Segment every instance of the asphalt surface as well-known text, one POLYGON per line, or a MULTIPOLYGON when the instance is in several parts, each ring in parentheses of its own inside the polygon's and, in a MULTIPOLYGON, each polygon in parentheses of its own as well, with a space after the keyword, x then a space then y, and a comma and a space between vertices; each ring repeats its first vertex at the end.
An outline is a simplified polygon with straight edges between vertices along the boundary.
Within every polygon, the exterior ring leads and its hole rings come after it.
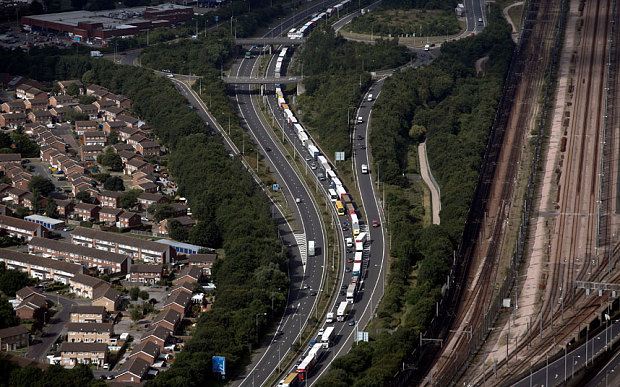
MULTIPOLYGON (((539 386, 554 386, 564 384, 565 378, 570 379, 573 373, 577 372, 584 366, 586 361, 589 363, 592 362, 592 354, 598 355, 605 351, 608 344, 620 337, 620 324, 615 320, 610 326, 577 348, 558 359, 546 365, 536 372, 532 372, 531 374, 512 386, 518 387, 539 386)), ((603 385, 618 386, 618 375, 615 370, 618 366, 620 362, 620 357, 616 355, 588 384, 588 386, 598 386, 603 385), (608 383, 615 380, 615 383, 605 384, 606 379, 608 383)))
POLYGON ((62 304, 62 309, 49 319, 48 323, 44 328, 45 335, 39 339, 41 342, 30 346, 24 357, 40 362, 42 361, 46 361, 45 356, 56 341, 70 319, 70 313, 72 305, 77 305, 77 302, 73 299, 62 297, 54 293, 45 293, 46 300, 62 304))

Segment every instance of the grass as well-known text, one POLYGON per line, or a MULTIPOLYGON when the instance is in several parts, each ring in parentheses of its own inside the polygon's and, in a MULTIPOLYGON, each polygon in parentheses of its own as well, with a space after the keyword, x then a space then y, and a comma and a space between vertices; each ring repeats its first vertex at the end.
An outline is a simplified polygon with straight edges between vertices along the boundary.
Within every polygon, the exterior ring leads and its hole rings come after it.
POLYGON ((406 10, 398 9, 391 9, 387 10, 376 10, 362 16, 357 17, 346 29, 352 32, 367 34, 374 34, 387 37, 401 35, 433 36, 448 35, 457 33, 460 29, 458 21, 454 11, 440 10, 410 9, 406 10))

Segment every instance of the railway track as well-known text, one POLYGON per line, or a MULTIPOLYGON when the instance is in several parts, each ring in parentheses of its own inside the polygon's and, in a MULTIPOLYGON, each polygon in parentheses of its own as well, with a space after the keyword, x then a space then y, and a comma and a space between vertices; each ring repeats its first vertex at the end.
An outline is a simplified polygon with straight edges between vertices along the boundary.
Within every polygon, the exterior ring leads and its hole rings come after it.
MULTIPOLYGON (((609 256, 617 257, 620 252, 620 244, 609 241, 603 246, 601 255, 597 245, 597 201, 601 200, 597 189, 600 177, 600 159, 602 151, 603 115, 603 86, 608 46, 605 38, 609 35, 611 7, 612 0, 587 1, 583 26, 583 39, 579 47, 579 63, 575 78, 577 82, 574 101, 578 101, 570 127, 564 135, 570 134, 566 155, 561 161, 563 168, 557 209, 559 213, 555 226, 555 238, 549 264, 552 275, 539 313, 536 317, 538 323, 529 326, 529 330, 508 359, 519 357, 530 360, 543 355, 559 343, 566 343, 589 321, 601 305, 599 297, 585 298, 585 290, 581 289, 566 292, 576 280, 601 281, 607 274, 605 261, 598 258, 609 256), (546 329, 542 332, 536 328, 537 324, 546 329), (570 315, 570 319, 564 319, 564 312, 570 315)), ((499 378, 498 382, 505 382, 516 373, 527 371, 531 363, 523 362, 512 365, 510 372, 499 378)), ((620 272, 606 279, 612 282, 620 281, 620 272)), ((493 374, 489 372, 479 378, 491 378, 493 374)), ((507 363, 505 359, 498 364, 499 368, 507 363)))

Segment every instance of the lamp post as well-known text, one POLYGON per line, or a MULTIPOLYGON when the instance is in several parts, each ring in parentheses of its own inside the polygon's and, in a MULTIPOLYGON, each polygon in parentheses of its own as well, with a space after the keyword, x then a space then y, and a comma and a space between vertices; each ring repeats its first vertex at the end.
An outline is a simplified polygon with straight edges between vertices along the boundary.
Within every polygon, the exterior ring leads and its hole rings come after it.
POLYGON ((255 315, 256 325, 256 330, 257 344, 258 342, 258 316, 265 316, 267 315, 266 311, 265 313, 259 313, 255 315))

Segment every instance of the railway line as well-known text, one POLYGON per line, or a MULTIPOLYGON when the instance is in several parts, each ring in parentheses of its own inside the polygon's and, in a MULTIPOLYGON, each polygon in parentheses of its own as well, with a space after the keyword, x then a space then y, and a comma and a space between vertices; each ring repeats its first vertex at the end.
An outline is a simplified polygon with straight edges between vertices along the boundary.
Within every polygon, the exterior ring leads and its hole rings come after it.
MULTIPOLYGON (((583 18, 579 18, 577 28, 582 33, 573 54, 575 71, 570 72, 577 82, 571 90, 572 100, 567 105, 570 119, 570 125, 564 124, 562 146, 559 164, 561 174, 559 179, 557 201, 554 205, 557 215, 552 223, 552 233, 555 237, 548 251, 548 269, 551 276, 541 278, 541 284, 547 289, 535 322, 530 324, 511 354, 498 363, 499 373, 494 380, 492 371, 478 373, 477 381, 485 380, 506 383, 515 375, 527 371, 533 361, 542 360, 545 354, 551 353, 573 341, 583 330, 601 307, 602 301, 600 297, 586 297, 585 289, 574 289, 574 280, 619 282, 620 273, 610 274, 611 266, 607 267, 607 258, 618 257, 620 246, 609 238, 598 245, 597 205, 602 199, 599 194, 610 190, 598 190, 602 173, 600 169, 603 150, 604 104, 603 100, 608 50, 607 38, 610 30, 612 6, 612 0, 594 0, 583 4, 583 18), (501 370, 511 360, 510 370, 501 370)), ((613 155, 608 155, 613 161, 618 159, 613 155)), ((573 11, 578 9, 575 1, 573 11)), ((604 183, 611 184, 611 178, 604 183)))

